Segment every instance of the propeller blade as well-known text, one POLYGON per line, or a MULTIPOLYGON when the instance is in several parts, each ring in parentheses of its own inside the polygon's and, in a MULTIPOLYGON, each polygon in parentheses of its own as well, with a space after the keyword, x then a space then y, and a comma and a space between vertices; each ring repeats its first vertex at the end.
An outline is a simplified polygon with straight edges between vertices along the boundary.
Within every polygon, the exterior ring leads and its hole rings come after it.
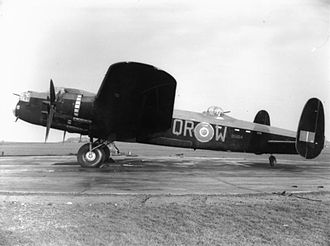
POLYGON ((52 79, 50 81, 50 103, 51 105, 55 103, 55 96, 56 98, 55 93, 55 89, 52 79))
POLYGON ((20 94, 16 93, 13 93, 13 95, 20 97, 20 94))
POLYGON ((49 114, 47 120, 46 132, 45 139, 45 144, 47 141, 48 137, 51 125, 52 125, 53 115, 54 117, 55 110, 51 105, 50 108, 49 114))
POLYGON ((64 131, 63 138, 62 144, 63 143, 65 142, 66 132, 67 131, 64 131))
POLYGON ((56 99, 55 90, 54 84, 52 80, 53 79, 50 79, 50 83, 49 100, 49 107, 47 121, 46 129, 45 142, 46 144, 48 137, 49 133, 52 123, 55 111, 55 105, 56 107, 55 100, 56 99))

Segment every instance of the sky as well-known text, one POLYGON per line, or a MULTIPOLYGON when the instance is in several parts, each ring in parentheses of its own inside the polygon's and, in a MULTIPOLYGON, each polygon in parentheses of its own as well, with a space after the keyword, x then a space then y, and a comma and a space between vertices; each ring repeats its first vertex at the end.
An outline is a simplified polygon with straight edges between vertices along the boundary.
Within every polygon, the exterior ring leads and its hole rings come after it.
MULTIPOLYGON (((36 0, 0 0, 0 113, 1 117, 0 140, 11 141, 30 141, 43 142, 46 128, 29 124, 19 120, 16 124, 12 111, 19 99, 11 93, 20 93, 27 90, 40 91, 48 91, 50 77, 57 86, 83 89, 93 92, 97 91, 108 68, 111 64, 122 61, 133 61, 149 63, 166 71, 177 79, 177 89, 174 108, 202 112, 212 105, 216 105, 231 111, 230 116, 244 120, 252 121, 258 110, 265 109, 270 113, 271 125, 291 130, 296 130, 301 112, 306 101, 312 97, 319 97, 324 104, 326 117, 326 139, 330 140, 330 131, 327 127, 330 121, 330 1, 320 0, 235 0, 231 1, 189 0, 180 1, 124 0, 105 1, 105 0, 60 1, 36 0)), ((51 130, 49 141, 62 141, 61 131, 51 130)))

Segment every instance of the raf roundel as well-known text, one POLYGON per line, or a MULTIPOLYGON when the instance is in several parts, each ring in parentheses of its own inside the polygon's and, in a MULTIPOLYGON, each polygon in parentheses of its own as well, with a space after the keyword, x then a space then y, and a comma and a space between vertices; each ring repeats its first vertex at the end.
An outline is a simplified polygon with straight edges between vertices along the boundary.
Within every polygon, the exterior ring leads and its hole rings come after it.
POLYGON ((208 142, 213 138, 214 134, 214 130, 212 126, 208 123, 202 122, 198 124, 197 124, 194 130, 194 132, 196 139, 200 142, 204 142, 202 143, 208 142))

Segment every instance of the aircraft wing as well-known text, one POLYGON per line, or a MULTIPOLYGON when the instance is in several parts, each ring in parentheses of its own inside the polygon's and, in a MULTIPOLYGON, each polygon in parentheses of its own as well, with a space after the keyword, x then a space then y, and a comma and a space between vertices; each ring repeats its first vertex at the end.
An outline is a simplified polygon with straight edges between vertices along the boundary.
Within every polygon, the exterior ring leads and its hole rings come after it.
POLYGON ((91 131, 94 137, 109 138, 112 140, 126 140, 139 138, 169 129, 171 125, 176 87, 176 81, 171 75, 164 71, 156 68, 150 65, 133 62, 121 62, 110 66, 105 76, 94 102, 94 119, 91 131))

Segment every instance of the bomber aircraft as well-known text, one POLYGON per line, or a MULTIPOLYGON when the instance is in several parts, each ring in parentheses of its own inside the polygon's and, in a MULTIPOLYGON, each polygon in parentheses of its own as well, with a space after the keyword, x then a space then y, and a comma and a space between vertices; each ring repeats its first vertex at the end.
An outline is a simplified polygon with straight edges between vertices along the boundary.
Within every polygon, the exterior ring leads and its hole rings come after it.
POLYGON ((96 95, 83 90, 67 88, 55 88, 51 79, 49 92, 43 93, 31 91, 24 92, 19 95, 19 100, 13 113, 16 117, 30 123, 46 127, 45 143, 48 136, 50 128, 56 129, 88 136, 90 142, 81 146, 77 154, 77 159, 80 165, 88 168, 97 167, 110 160, 110 150, 108 146, 115 141, 132 142, 189 148, 262 154, 270 154, 269 162, 272 167, 276 164, 276 159, 272 154, 299 154, 307 159, 315 158, 320 154, 324 146, 324 109, 321 101, 316 98, 309 99, 303 109, 297 129, 297 132, 270 126, 270 117, 266 110, 260 110, 256 115, 253 122, 242 121, 228 116, 227 112, 218 107, 210 107, 207 111, 200 113, 173 109, 176 89, 176 81, 170 74, 151 65, 134 62, 120 62, 110 66, 96 95))

